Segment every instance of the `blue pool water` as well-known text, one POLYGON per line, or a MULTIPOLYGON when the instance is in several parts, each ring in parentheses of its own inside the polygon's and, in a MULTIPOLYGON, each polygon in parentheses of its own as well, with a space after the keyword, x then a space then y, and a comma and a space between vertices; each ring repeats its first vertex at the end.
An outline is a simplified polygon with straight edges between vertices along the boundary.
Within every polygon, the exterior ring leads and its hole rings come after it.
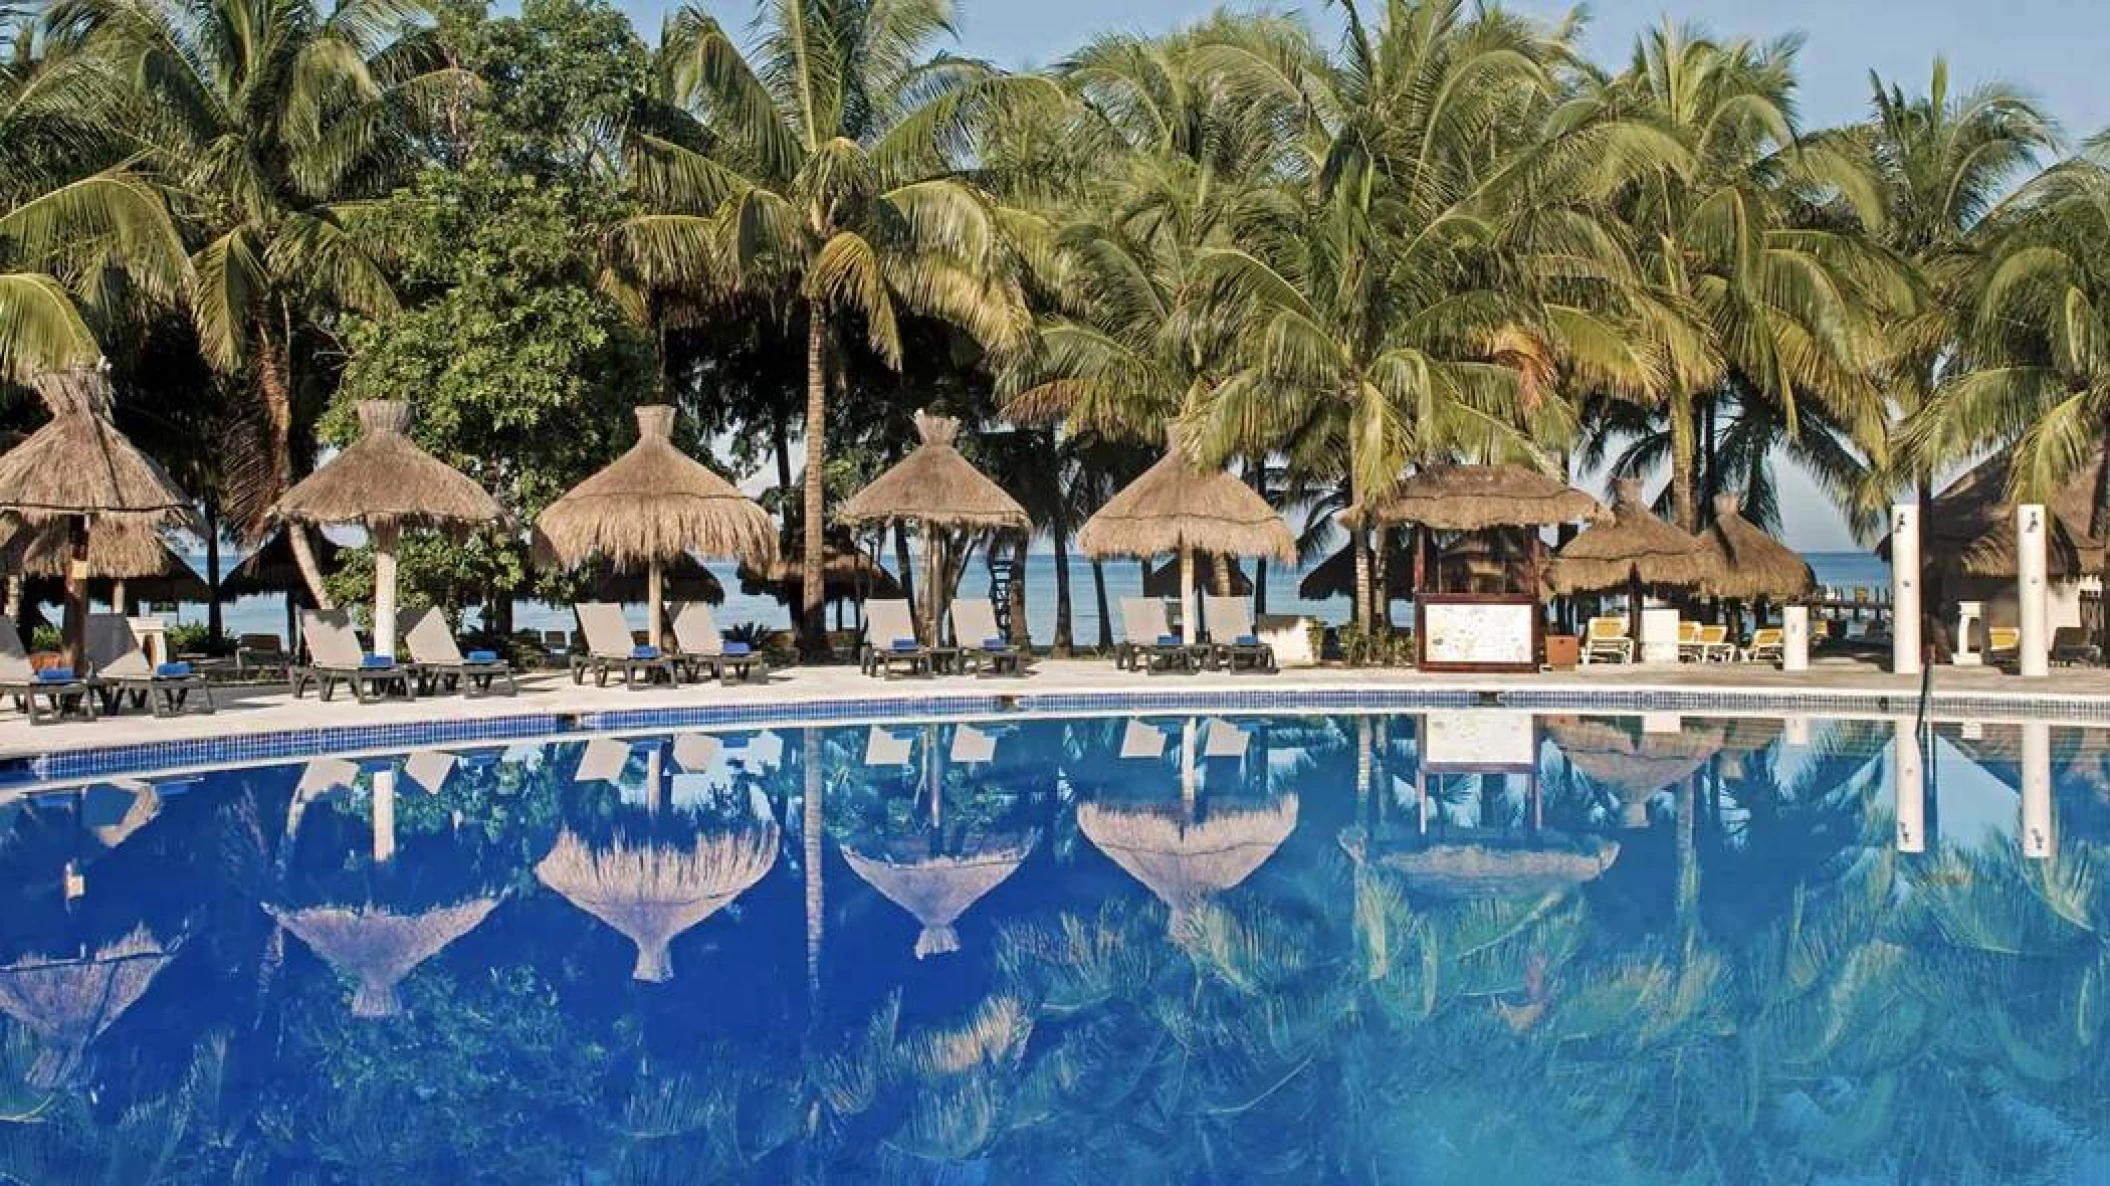
POLYGON ((1406 715, 1023 720, 637 736, 332 759, 53 789, 0 806, 0 1181, 43 1182, 1760 1182, 2095 1183, 2109 1166, 2110 746, 2101 732, 2017 726, 1950 727, 1900 754, 1889 723, 1559 716, 1456 710, 1406 715))

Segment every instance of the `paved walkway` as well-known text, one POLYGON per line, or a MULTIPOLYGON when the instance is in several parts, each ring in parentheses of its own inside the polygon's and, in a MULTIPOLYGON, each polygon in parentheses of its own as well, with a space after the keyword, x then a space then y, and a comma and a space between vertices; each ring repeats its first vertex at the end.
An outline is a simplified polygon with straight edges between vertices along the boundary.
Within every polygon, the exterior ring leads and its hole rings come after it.
MULTIPOLYGON (((32 757, 75 749, 285 732, 336 726, 377 726, 443 719, 477 719, 542 713, 572 715, 639 709, 790 705, 820 701, 900 699, 906 712, 919 700, 944 695, 1135 693, 1140 690, 1178 692, 1432 691, 1446 689, 1493 691, 1603 690, 1615 693, 1742 693, 1756 697, 1755 711, 1778 714, 1780 696, 1810 695, 1813 715, 1832 711, 1823 698, 1858 694, 1917 697, 1918 678, 1893 676, 1866 662, 1829 658, 1798 674, 1739 666, 1596 666, 1572 672, 1525 675, 1445 675, 1393 669, 1308 668, 1267 674, 1141 674, 1116 670, 1108 660, 1042 661, 1029 677, 870 678, 849 667, 807 667, 778 671, 765 683, 638 689, 577 687, 561 672, 534 673, 522 678, 519 696, 470 699, 457 696, 361 705, 344 692, 328 705, 311 696, 296 701, 285 686, 218 688, 220 712, 161 719, 142 714, 32 726, 10 708, 0 717, 0 760, 32 757)), ((1936 716, 1952 720, 2001 716, 2004 700, 2029 701, 2028 713, 2101 721, 2110 711, 2110 670, 2056 669, 2047 680, 2026 680, 1987 669, 1940 668, 1935 676, 1936 716)))

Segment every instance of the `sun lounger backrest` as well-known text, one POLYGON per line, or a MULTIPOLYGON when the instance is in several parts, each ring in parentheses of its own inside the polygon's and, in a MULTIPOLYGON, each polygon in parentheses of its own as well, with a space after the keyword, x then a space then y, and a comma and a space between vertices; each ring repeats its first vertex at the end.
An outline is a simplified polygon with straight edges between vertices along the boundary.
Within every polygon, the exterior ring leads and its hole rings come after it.
POLYGON ((1235 596, 1203 595, 1203 611, 1210 638, 1218 644, 1229 644, 1242 637, 1253 637, 1255 633, 1249 602, 1245 598, 1235 596))
POLYGON ((13 620, 0 615, 0 680, 19 683, 33 679, 34 675, 27 650, 13 620))
POLYGON ((963 598, 952 603, 950 610, 955 644, 966 648, 977 648, 992 640, 1006 639, 1005 633, 998 628, 992 604, 984 598, 963 598))
POLYGON ((723 637, 716 625, 714 615, 709 605, 701 602, 685 602, 674 606, 671 623, 675 645, 685 654, 705 656, 718 656, 723 654, 723 637))
POLYGON ((872 646, 883 650, 900 641, 920 642, 908 601, 901 599, 875 599, 866 602, 867 636, 872 646))
POLYGON ((103 613, 89 615, 86 624, 86 657, 89 668, 94 673, 115 677, 145 677, 153 674, 146 655, 141 648, 126 616, 122 614, 103 613))
POLYGON ((635 652, 636 642, 618 604, 603 602, 588 602, 575 605, 575 614, 585 641, 585 649, 594 656, 604 658, 628 658, 635 652))
POLYGON ((1598 616, 1590 619, 1587 626, 1587 634, 1590 639, 1601 640, 1625 638, 1627 621, 1619 617, 1598 616))
POLYGON ((302 634, 312 664, 318 667, 334 669, 358 669, 362 664, 366 654, 347 612, 306 610, 301 617, 302 634))
POLYGON ((438 608, 427 608, 406 611, 404 637, 412 660, 418 663, 445 666, 458 666, 464 663, 462 654, 444 615, 438 608))
POLYGON ((1160 638, 1168 637, 1173 633, 1168 626, 1164 602, 1155 598, 1121 598, 1121 611, 1126 639, 1129 643, 1144 646, 1155 645, 1160 638))

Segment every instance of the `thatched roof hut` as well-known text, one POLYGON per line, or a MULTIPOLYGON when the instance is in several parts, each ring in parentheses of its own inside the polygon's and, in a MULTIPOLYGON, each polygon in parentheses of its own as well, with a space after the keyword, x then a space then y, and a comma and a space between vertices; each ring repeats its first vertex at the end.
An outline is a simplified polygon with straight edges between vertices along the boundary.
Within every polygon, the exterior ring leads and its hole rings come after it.
POLYGON ((32 382, 53 413, 54 418, 0 457, 0 509, 33 526, 56 522, 63 525, 85 515, 99 526, 121 524, 151 529, 166 525, 194 525, 191 502, 161 467, 117 432, 110 420, 111 391, 107 376, 95 368, 40 373, 32 382))
POLYGON ((268 905, 264 908, 275 920, 339 970, 356 976, 359 982, 351 1002, 352 1016, 364 1018, 389 1017, 402 1012, 397 986, 416 967, 483 922, 500 901, 495 897, 485 897, 411 914, 399 914, 380 906, 347 907, 329 906, 298 910, 268 905))
POLYGON ((679 450, 671 440, 677 410, 664 404, 636 408, 639 438, 629 450, 551 504, 534 521, 538 547, 566 567, 578 567, 597 557, 610 562, 618 571, 635 572, 694 553, 766 563, 777 556, 776 528, 768 513, 721 476, 679 450))
MULTIPOLYGON (((2008 580, 2016 578, 2016 501, 2010 497, 2013 451, 2001 451, 1962 475, 1939 493, 1921 515, 1922 553, 1948 572, 1968 577, 2008 580)), ((2098 492, 2104 489, 2106 453, 2098 452, 2045 501, 2052 521, 2046 534, 2049 576, 2065 579, 2101 572, 2110 542, 2110 523, 2098 523, 2098 492)), ((1887 535, 1877 546, 1878 555, 1888 561, 1892 543, 1887 535)))
POLYGON ((1078 829, 1100 850, 1171 908, 1171 932, 1180 936, 1192 925, 1192 912, 1210 896, 1236 887, 1266 862, 1295 829, 1299 804, 1296 795, 1286 795, 1263 809, 1218 812, 1201 821, 1153 810, 1123 810, 1088 801, 1076 809, 1078 829))
MULTIPOLYGON (((1374 501, 1369 514, 1379 524, 1413 524, 1439 531, 1477 531, 1499 527, 1542 527, 1573 523, 1606 521, 1612 516, 1597 499, 1554 478, 1518 464, 1493 465, 1443 465, 1427 467, 1402 481, 1392 492, 1374 501)), ((1361 516, 1362 507, 1349 508, 1350 522, 1361 516)))
POLYGON ((1398 850, 1382 855, 1380 863, 1400 873, 1408 888, 1433 897, 1457 900, 1503 899, 1516 900, 1566 892, 1594 880, 1610 868, 1621 852, 1621 845, 1605 837, 1576 837, 1563 844, 1557 838, 1543 833, 1530 848, 1493 843, 1453 843, 1398 850))
MULTIPOLYGON (((1176 559, 1169 559, 1161 563, 1145 566, 1142 583, 1143 596, 1162 598, 1179 596, 1179 585, 1181 565, 1176 559)), ((1232 595, 1243 597, 1251 596, 1254 588, 1252 579, 1241 564, 1227 558, 1232 595)), ((1216 591, 1216 576, 1213 565, 1199 564, 1193 566, 1193 586, 1195 590, 1211 593, 1216 591)))
POLYGON ((982 845, 973 853, 948 854, 930 852, 927 845, 889 846, 886 851, 868 855, 845 845, 842 853, 855 874, 891 901, 917 918, 923 926, 914 948, 917 959, 959 951, 960 943, 954 924, 968 909, 1016 872, 1033 850, 1039 834, 1030 831, 1020 841, 982 845))
MULTIPOLYGON (((303 600, 309 594, 296 560, 288 531, 275 531, 258 549, 227 573, 221 584, 222 600, 270 594, 288 594, 303 600)), ((342 566, 341 548, 319 533, 309 539, 320 572, 327 576, 342 566)))
POLYGON ((173 956, 143 925, 84 959, 31 955, 0 969, 0 1009, 37 1035, 42 1045, 27 1078, 37 1090, 50 1090, 65 1084, 77 1069, 91 1042, 140 999, 173 956))
POLYGON ((363 435, 281 497, 271 510, 276 520, 312 526, 357 525, 372 531, 388 528, 426 528, 461 534, 505 516, 495 499, 473 480, 427 453, 408 436, 413 411, 406 402, 362 400, 356 409, 363 435))
POLYGON ((959 420, 920 411, 914 417, 921 445, 839 506, 835 515, 837 521, 854 526, 890 522, 912 521, 934 527, 1026 531, 1032 522, 1018 502, 964 458, 955 445, 959 429, 959 420))
MULTIPOLYGON (((1353 543, 1345 544, 1306 573, 1299 584, 1298 591, 1302 599, 1316 601, 1339 597, 1353 597, 1355 571, 1353 543)), ((1387 600, 1405 599, 1412 596, 1412 565, 1406 557, 1390 556, 1384 570, 1387 600)))
MULTIPOLYGON (((684 553, 663 568, 661 597, 671 601, 686 602, 700 601, 715 606, 723 604, 727 592, 717 575, 692 555, 684 553)), ((649 601, 649 582, 646 574, 633 571, 621 571, 611 565, 596 572, 591 584, 592 600, 628 603, 649 601)))
POLYGON ((1194 553, 1267 557, 1289 565, 1297 559, 1294 537, 1281 515, 1250 487, 1224 471, 1202 471, 1185 458, 1177 425, 1168 427, 1165 456, 1106 503, 1084 526, 1077 536, 1078 549, 1091 558, 1151 557, 1194 553))
POLYGON ((1634 585, 1664 587, 1701 587, 1716 575, 1716 559, 1701 541, 1655 516, 1645 503, 1637 479, 1623 478, 1616 482, 1612 521, 1588 527, 1556 552, 1545 573, 1546 583, 1554 592, 1565 595, 1623 589, 1634 585))
POLYGON ((1738 500, 1734 494, 1720 494, 1714 499, 1715 521, 1700 534, 1703 542, 1714 555, 1715 571, 1705 585, 1713 595, 1727 599, 1789 601, 1808 596, 1816 586, 1813 570, 1799 554, 1771 538, 1739 513, 1738 500))
POLYGON ((777 861, 781 830, 772 822, 727 833, 699 836, 693 847, 635 846, 619 841, 597 852, 569 830, 562 833, 553 849, 536 867, 537 876, 545 885, 632 940, 638 953, 632 977, 646 982, 666 982, 673 978, 669 950, 671 940, 712 916, 761 879, 777 861))
MULTIPOLYGON (((825 600, 831 602, 858 599, 867 596, 883 598, 900 597, 902 590, 897 579, 870 556, 852 547, 830 541, 824 549, 823 570, 825 600)), ((801 605, 803 576, 801 565, 796 556, 785 555, 767 565, 759 566, 743 563, 738 571, 742 592, 750 596, 771 595, 784 605, 801 605)))
POLYGON ((1646 827, 1648 799, 1700 771, 1722 748, 1726 730, 1719 722, 1681 721, 1677 730, 1647 731, 1640 721, 1627 722, 1596 718, 1556 717, 1546 720, 1546 732, 1570 764, 1592 782, 1619 794, 1625 827, 1646 827))
MULTIPOLYGON (((118 583, 123 583, 125 596, 143 601, 199 603, 211 600, 210 588, 156 529, 136 525, 112 524, 92 531, 87 552, 91 595, 114 605, 118 583)), ((65 524, 54 522, 35 527, 21 526, 0 550, 0 569, 29 578, 28 594, 33 600, 52 602, 64 598, 64 574, 70 551, 65 524)))

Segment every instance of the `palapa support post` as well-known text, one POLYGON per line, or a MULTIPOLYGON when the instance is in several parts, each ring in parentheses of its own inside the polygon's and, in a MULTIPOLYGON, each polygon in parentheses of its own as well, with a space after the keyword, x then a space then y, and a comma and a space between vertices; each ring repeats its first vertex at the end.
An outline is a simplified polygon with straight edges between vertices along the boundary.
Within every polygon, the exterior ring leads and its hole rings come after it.
POLYGON ((653 649, 661 649, 664 645, 664 564, 660 557, 654 556, 649 560, 647 569, 648 643, 653 649))
POLYGON ((399 526, 392 522, 375 524, 373 531, 375 589, 373 633, 375 655, 391 659, 397 651, 397 549, 400 537, 399 526))
POLYGON ((1194 554, 1191 547, 1182 546, 1179 551, 1179 599, 1181 610, 1181 637, 1183 642, 1191 647, 1199 642, 1196 626, 1197 617, 1194 594, 1194 554))
POLYGON ((88 675, 85 660, 85 630, 89 608, 88 601, 90 518, 84 515, 76 515, 68 523, 69 550, 64 581, 65 607, 62 622, 62 648, 65 664, 79 676, 88 675))

